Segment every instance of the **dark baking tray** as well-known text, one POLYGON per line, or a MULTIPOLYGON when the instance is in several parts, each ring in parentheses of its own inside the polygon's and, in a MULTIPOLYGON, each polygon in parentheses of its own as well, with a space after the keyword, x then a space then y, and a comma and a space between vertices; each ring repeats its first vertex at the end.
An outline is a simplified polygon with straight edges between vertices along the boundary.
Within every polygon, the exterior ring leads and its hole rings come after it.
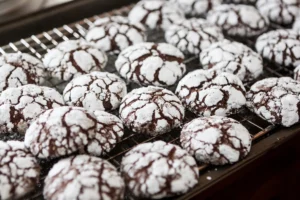
MULTIPOLYGON (((199 185, 186 194, 175 198, 177 199, 190 199, 194 197, 199 197, 204 198, 208 191, 225 184, 228 178, 236 175, 248 166, 265 155, 266 153, 292 139, 299 135, 300 125, 297 125, 290 128, 283 128, 269 123, 244 108, 237 113, 231 116, 241 122, 250 132, 253 137, 253 145, 251 153, 242 161, 236 164, 222 167, 217 167, 206 165, 199 163, 199 168, 200 176, 199 185)), ((80 21, 47 31, 30 37, 25 39, 21 39, 13 43, 0 47, 0 54, 12 52, 26 52, 41 58, 48 50, 52 48, 60 42, 66 40, 80 38, 84 36, 86 31, 93 21, 100 17, 115 15, 126 15, 133 5, 123 7, 123 8, 89 18, 86 18, 80 21)), ((178 138, 180 131, 179 129, 163 135, 155 137, 150 137, 133 133, 127 130, 123 139, 112 152, 104 157, 117 167, 119 167, 122 156, 133 147, 141 143, 150 141, 161 140, 172 143, 179 144, 178 138)), ((43 181, 48 171, 57 160, 39 160, 43 169, 40 183, 34 192, 23 199, 43 199, 42 194, 43 181)), ((269 77, 292 76, 292 69, 288 68, 283 68, 274 64, 265 61, 265 73, 259 78, 269 77)), ((187 56, 185 61, 187 65, 188 71, 200 68, 197 56, 187 56)), ((153 41, 160 42, 164 41, 163 33, 159 31, 150 31, 148 40, 153 41)), ((117 56, 110 56, 107 71, 115 73, 114 62, 117 56)), ((14 135, 1 135, 0 140, 22 139, 22 136, 14 135)), ((251 47, 254 45, 254 39, 240 41, 251 47)), ((186 122, 196 117, 192 113, 187 113, 186 122)), ((137 85, 128 85, 130 91, 137 85)), ((247 83, 244 85, 248 88, 253 83, 247 83)), ((53 86, 59 88, 59 84, 53 86)), ((238 38, 233 38, 236 40, 241 40, 238 38)), ((174 87, 168 89, 174 90, 174 87)))

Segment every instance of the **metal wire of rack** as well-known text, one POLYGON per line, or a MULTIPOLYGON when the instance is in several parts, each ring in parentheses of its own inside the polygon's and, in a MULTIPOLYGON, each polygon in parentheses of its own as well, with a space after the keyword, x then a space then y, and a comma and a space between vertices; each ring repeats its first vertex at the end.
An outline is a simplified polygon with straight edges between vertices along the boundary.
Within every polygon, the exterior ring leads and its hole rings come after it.
MULTIPOLYGON (((89 27, 93 25, 93 21, 101 17, 116 15, 126 15, 132 7, 132 5, 103 14, 81 20, 81 21, 50 30, 37 35, 32 35, 31 37, 14 42, 0 48, 0 55, 13 52, 18 52, 29 53, 41 59, 45 53, 54 47, 59 43, 66 40, 83 38, 85 35, 89 27)), ((141 143, 158 140, 162 140, 176 144, 179 144, 180 128, 169 133, 154 137, 131 133, 130 131, 126 130, 125 135, 121 142, 117 144, 117 147, 107 155, 104 158, 108 160, 117 167, 119 167, 123 155, 133 147, 141 143)), ((252 136, 254 143, 258 142, 272 132, 276 130, 277 126, 271 124, 258 117, 247 109, 243 109, 230 117, 239 121, 248 129, 252 136)), ((40 183, 35 191, 24 198, 26 199, 43 199, 42 193, 43 181, 48 171, 56 160, 49 161, 40 161, 42 168, 42 174, 40 183)), ((292 72, 291 69, 285 68, 266 62, 265 63, 265 72, 261 78, 273 76, 277 77, 282 76, 291 76, 292 72)), ((187 67, 191 71, 200 67, 197 56, 189 57, 185 60, 187 67)), ((159 42, 163 41, 163 34, 159 33, 154 34, 148 34, 151 36, 148 40, 159 42)), ((113 64, 115 57, 110 55, 110 60, 108 68, 108 72, 115 72, 113 64)), ((206 170, 210 168, 210 166, 199 163, 199 170, 203 175, 206 170)), ((189 113, 187 113, 186 122, 196 117, 189 113)), ((250 40, 244 42, 253 48, 254 42, 250 40)), ((250 86, 250 83, 245 86, 250 86)), ((1 135, 0 139, 3 139, 1 135)))

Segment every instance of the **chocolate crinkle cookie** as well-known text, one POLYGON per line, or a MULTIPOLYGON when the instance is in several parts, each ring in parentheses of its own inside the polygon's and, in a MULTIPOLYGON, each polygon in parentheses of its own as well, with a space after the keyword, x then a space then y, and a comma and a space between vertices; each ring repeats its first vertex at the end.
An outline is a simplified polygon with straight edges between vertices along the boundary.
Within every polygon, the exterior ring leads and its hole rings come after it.
POLYGON ((214 7, 221 4, 223 0, 170 0, 171 3, 176 3, 179 5, 180 9, 182 9, 186 15, 191 16, 205 16, 209 10, 210 10, 214 7))
POLYGON ((184 20, 173 25, 168 28, 165 34, 165 38, 167 42, 179 48, 183 52, 189 54, 196 54, 200 53, 203 49, 208 48, 211 44, 224 39, 224 37, 221 29, 213 24, 212 24, 207 21, 203 19, 191 18, 193 19, 184 20))
POLYGON ((224 72, 219 73, 219 72, 212 70, 195 70, 184 77, 179 83, 176 90, 176 94, 181 100, 184 106, 192 112, 199 116, 210 116, 214 115, 221 116, 226 116, 231 114, 235 112, 246 104, 246 99, 245 97, 246 91, 240 79, 236 76, 232 74, 224 72))
POLYGON ((182 147, 188 151, 192 155, 200 162, 209 164, 218 165, 232 164, 237 162, 244 158, 250 152, 252 139, 250 134, 246 128, 242 124, 235 120, 227 117, 211 116, 213 117, 206 117, 198 118, 193 120, 187 124, 185 124, 181 132, 180 139, 182 147))
POLYGON ((113 148, 115 144, 123 135, 123 131, 121 125, 116 119, 112 118, 111 119, 116 121, 107 122, 107 118, 111 117, 107 114, 102 117, 100 113, 98 117, 92 113, 87 112, 85 109, 77 107, 63 107, 59 108, 48 110, 43 113, 34 121, 32 123, 26 133, 25 138, 25 144, 35 156, 42 159, 49 158, 54 158, 63 156, 78 152, 88 153, 99 156, 113 148))
POLYGON ((300 32, 300 16, 297 18, 296 19, 293 25, 293 30, 300 32))
POLYGON ((257 51, 265 58, 273 62, 283 66, 292 66, 296 67, 300 62, 300 33, 290 29, 277 29, 279 30, 274 30, 266 33, 260 36, 257 40, 255 46, 257 51))
POLYGON ((7 133, 17 133, 24 134, 32 121, 40 114, 46 110, 62 106, 64 105, 63 97, 56 90, 51 88, 34 85, 26 85, 16 88, 10 88, 2 92, 0 96, 0 134, 7 133))
POLYGON ((83 40, 68 40, 70 41, 65 41, 59 44, 53 49, 48 52, 44 57, 43 61, 46 68, 51 78, 54 78, 60 81, 69 81, 78 76, 89 73, 95 71, 102 71, 105 67, 107 63, 107 58, 106 54, 97 48, 94 44, 87 42, 83 40))
POLYGON ((6 142, 0 141, 0 199, 4 200, 13 199, 18 199, 34 190, 39 181, 40 171, 40 167, 36 159, 25 147, 23 142, 15 141, 8 141, 6 142))
POLYGON ((255 7, 247 5, 224 4, 217 6, 208 13, 207 20, 211 23, 216 25, 222 28, 224 32, 231 36, 246 37, 252 37, 257 36, 261 34, 267 30, 269 25, 269 21, 266 17, 259 13, 255 7))
POLYGON ((295 68, 294 73, 294 79, 298 81, 300 81, 300 64, 295 68))
POLYGON ((145 0, 137 3, 134 7, 130 12, 128 17, 131 22, 135 23, 139 22, 145 25, 150 29, 159 29, 161 28, 165 30, 171 25, 178 22, 185 18, 184 13, 180 8, 178 5, 168 1, 156 0, 145 0))
POLYGON ((41 61, 34 57, 28 54, 24 53, 11 53, 0 56, 0 69, 1 73, 0 78, 0 93, 8 88, 13 88, 21 86, 28 84, 37 84, 39 85, 44 83, 47 76, 44 66, 41 61))
POLYGON ((219 70, 232 73, 236 75, 243 81, 250 81, 259 77, 263 72, 263 61, 260 55, 242 43, 234 42, 228 40, 224 40, 213 44, 209 47, 203 50, 200 54, 200 62, 204 69, 210 69, 219 70))
POLYGON ((118 16, 113 16, 111 17, 101 18, 96 20, 93 25, 89 30, 85 38, 89 41, 96 43, 96 46, 104 51, 117 54, 129 46, 142 42, 146 41, 146 37, 145 28, 141 23, 137 22, 130 22, 126 17, 118 16))
POLYGON ((158 87, 149 86, 136 89, 127 94, 122 101, 119 112, 120 113, 120 117, 124 124, 131 130, 137 133, 142 133, 154 136, 168 132, 175 128, 179 127, 183 120, 185 115, 184 108, 181 103, 177 96, 170 91, 162 88, 158 87))
POLYGON ((296 81, 289 77, 282 77, 280 78, 270 78, 264 79, 255 83, 250 89, 247 94, 247 107, 254 112, 259 116, 271 123, 276 124, 280 124, 286 127, 289 127, 299 122, 300 108, 300 82, 296 81))
POLYGON ((129 191, 132 196, 139 199, 159 199, 183 194, 187 192, 197 185, 199 176, 197 164, 193 157, 188 154, 188 152, 175 145, 166 143, 162 141, 157 141, 152 143, 146 143, 138 145, 131 150, 123 157, 121 165, 121 171, 123 175, 129 191))
POLYGON ((184 56, 179 49, 169 44, 163 43, 142 43, 129 47, 121 52, 115 64, 116 68, 120 75, 124 78, 129 82, 134 82, 140 85, 145 86, 151 85, 160 86, 170 86, 175 84, 182 77, 186 70, 186 66, 184 63, 184 56))
POLYGON ((92 112, 96 110, 108 111, 113 110, 118 108, 123 97, 127 94, 127 90, 125 82, 119 77, 117 75, 105 72, 92 72, 92 73, 85 75, 80 76, 72 80, 65 88, 63 93, 64 99, 67 105, 72 106, 83 107, 89 111, 92 112))
POLYGON ((293 23, 296 18, 299 14, 300 6, 300 0, 257 0, 256 6, 262 14, 268 17, 271 22, 276 24, 283 25, 289 25, 293 23))
POLYGON ((124 199, 125 184, 117 169, 111 164, 109 162, 99 158, 86 155, 81 155, 72 157, 61 160, 55 164, 48 174, 45 180, 45 184, 43 193, 46 200, 70 200, 74 199, 79 200, 120 200, 124 199))

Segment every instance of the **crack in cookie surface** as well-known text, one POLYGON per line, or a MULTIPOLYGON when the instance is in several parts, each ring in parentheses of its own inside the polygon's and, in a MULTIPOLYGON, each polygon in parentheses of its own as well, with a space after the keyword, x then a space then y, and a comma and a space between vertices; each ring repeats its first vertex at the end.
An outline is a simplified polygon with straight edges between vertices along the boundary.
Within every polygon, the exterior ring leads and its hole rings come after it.
POLYGON ((130 82, 134 82, 140 85, 145 86, 151 85, 160 86, 170 86, 175 84, 182 77, 186 70, 186 66, 184 63, 184 55, 180 51, 180 50, 170 44, 162 43, 154 44, 156 43, 141 43, 130 47, 126 49, 121 53, 116 61, 115 65, 117 70, 121 76, 130 82))

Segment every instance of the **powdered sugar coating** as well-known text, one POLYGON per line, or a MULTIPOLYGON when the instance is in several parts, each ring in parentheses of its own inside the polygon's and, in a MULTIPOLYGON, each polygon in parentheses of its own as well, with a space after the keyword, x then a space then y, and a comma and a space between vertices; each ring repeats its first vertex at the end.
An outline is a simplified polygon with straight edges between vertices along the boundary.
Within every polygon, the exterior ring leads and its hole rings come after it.
POLYGON ((293 23, 295 19, 300 13, 300 0, 257 0, 256 6, 263 15, 267 16, 272 23, 274 23, 282 25, 289 25, 293 23))
POLYGON ((232 74, 223 72, 219 73, 213 70, 195 70, 184 77, 179 83, 176 90, 176 94, 181 100, 184 106, 192 112, 200 116, 210 116, 214 115, 221 116, 226 116, 232 113, 246 104, 245 95, 246 91, 240 79, 236 76, 232 74))
POLYGON ((198 54, 204 49, 208 47, 213 43, 223 39, 224 37, 220 28, 210 23, 203 19, 191 18, 193 19, 184 20, 179 23, 173 25, 167 30, 165 34, 165 38, 168 43, 172 44, 177 47, 183 52, 190 54, 198 54))
POLYGON ((40 60, 28 54, 24 53, 11 53, 0 56, 0 93, 8 88, 12 88, 17 87, 28 84, 43 84, 47 75, 45 71, 45 67, 43 65, 40 60))
POLYGON ((130 12, 128 17, 130 21, 134 23, 138 22, 143 24, 147 26, 148 28, 153 29, 161 28, 165 30, 171 25, 185 18, 184 16, 184 12, 180 9, 178 5, 171 2, 158 0, 145 0, 137 3, 133 9, 130 12))
POLYGON ((228 3, 243 4, 253 4, 257 2, 257 0, 223 0, 223 3, 228 3))
POLYGON ((300 17, 296 18, 296 19, 293 25, 293 30, 300 32, 300 17))
POLYGON ((96 110, 113 110, 119 107, 121 101, 123 97, 127 94, 127 90, 125 82, 120 78, 117 75, 105 72, 92 72, 92 73, 78 77, 74 79, 68 84, 64 90, 63 94, 65 102, 70 106, 83 107, 89 111, 92 112, 96 110))
POLYGON ((268 29, 269 24, 269 20, 261 14, 259 13, 257 9, 252 6, 244 5, 225 4, 217 6, 208 13, 207 20, 212 23, 222 28, 227 34, 231 36, 250 37, 257 36, 264 32, 268 29))
POLYGON ((289 77, 282 77, 280 78, 270 78, 264 79, 255 83, 250 89, 247 94, 247 104, 248 108, 264 119, 271 123, 276 124, 280 124, 286 127, 289 127, 299 122, 300 109, 300 82, 296 81, 289 77))
POLYGON ((170 0, 170 2, 175 3, 176 3, 179 5, 180 9, 182 9, 186 15, 195 16, 201 16, 206 15, 208 11, 212 9, 214 7, 221 4, 223 0, 170 0))
POLYGON ((129 46, 142 42, 146 41, 145 27, 141 23, 137 22, 130 22, 127 18, 120 16, 113 16, 111 17, 101 18, 95 21, 94 24, 87 33, 86 38, 88 41, 95 42, 98 48, 102 49, 104 51, 112 53, 118 53, 123 50, 129 46))
POLYGON ((105 67, 107 63, 107 58, 106 54, 97 48, 94 44, 87 42, 83 40, 68 40, 70 41, 65 41, 59 44, 53 49, 48 52, 44 57, 43 62, 49 72, 50 76, 59 80, 64 81, 69 81, 78 76, 89 73, 93 71, 102 71, 105 67))
POLYGON ((124 130, 122 121, 117 117, 109 113, 102 111, 95 111, 94 114, 97 120, 97 125, 95 138, 92 141, 91 139, 88 145, 87 144, 86 150, 88 153, 96 156, 100 156, 105 154, 111 151, 116 145, 116 143, 120 142, 124 134, 124 130))
POLYGON ((61 160, 55 164, 48 174, 45 180, 45 185, 43 194, 46 200, 60 200, 64 199, 91 200, 99 199, 104 200, 120 200, 124 199, 125 184, 123 180, 115 167, 108 162, 99 158, 85 155, 81 155, 72 157, 61 160))
POLYGON ((180 51, 180 50, 170 44, 162 43, 157 44, 153 43, 141 43, 130 47, 121 52, 115 64, 116 68, 120 75, 128 81, 136 83, 143 86, 151 85, 160 86, 170 86, 175 84, 182 77, 186 70, 186 67, 184 63, 184 55, 180 51))
POLYGON ((193 157, 188 154, 187 152, 176 145, 166 143, 162 141, 158 141, 151 143, 146 143, 138 145, 128 152, 122 159, 121 170, 128 188, 132 195, 137 198, 144 199, 160 199, 166 197, 170 197, 186 193, 194 187, 198 182, 199 175, 197 165, 193 157))
POLYGON ((180 126, 183 120, 185 115, 184 108, 179 100, 171 91, 158 87, 149 86, 136 89, 127 94, 122 101, 119 112, 121 119, 126 126, 133 131, 139 133, 143 133, 155 136, 161 134, 171 131, 171 130, 180 126))
POLYGON ((33 155, 25 148, 23 142, 15 141, 10 141, 6 142, 0 141, 0 199, 17 199, 32 191, 35 187, 39 181, 40 169, 39 165, 37 161, 33 155))
POLYGON ((89 139, 93 139, 95 138, 97 123, 95 116, 89 113, 82 108, 74 107, 62 107, 59 108, 48 110, 41 114, 36 120, 32 122, 30 126, 26 132, 25 139, 25 145, 36 157, 41 158, 54 158, 70 154, 77 151, 84 149, 85 145, 88 145, 89 139))
POLYGON ((0 96, 0 116, 1 114, 0 123, 0 133, 7 133, 16 132, 24 134, 28 127, 31 122, 40 114, 46 110, 62 106, 65 104, 62 97, 56 90, 51 88, 33 85, 25 85, 17 88, 10 88, 2 92, 0 96))
POLYGON ((192 155, 200 162, 216 165, 232 164, 239 161, 246 156, 250 152, 251 146, 251 136, 247 129, 241 124, 237 121, 233 119, 225 117, 214 116, 210 117, 206 117, 198 118, 193 120, 187 124, 185 124, 181 132, 180 140, 182 147, 188 151, 192 155))
POLYGON ((298 81, 300 81, 300 65, 299 65, 295 68, 294 73, 294 79, 298 81))
MULTIPOLYGON (((263 73, 263 61, 260 55, 242 43, 234 42, 228 40, 224 40, 213 44, 211 46, 203 50, 200 54, 200 62, 204 69, 225 69, 231 67, 237 69, 232 73, 238 75, 241 80, 249 81, 255 79, 263 73), (246 75, 243 79, 244 68, 246 71, 246 75)), ((228 72, 231 70, 224 70, 228 72)))
POLYGON ((256 50, 265 58, 280 65, 287 66, 292 66, 296 67, 300 62, 300 33, 293 30, 287 29, 277 29, 279 30, 274 30, 266 33, 262 35, 257 39, 256 44, 256 50))

